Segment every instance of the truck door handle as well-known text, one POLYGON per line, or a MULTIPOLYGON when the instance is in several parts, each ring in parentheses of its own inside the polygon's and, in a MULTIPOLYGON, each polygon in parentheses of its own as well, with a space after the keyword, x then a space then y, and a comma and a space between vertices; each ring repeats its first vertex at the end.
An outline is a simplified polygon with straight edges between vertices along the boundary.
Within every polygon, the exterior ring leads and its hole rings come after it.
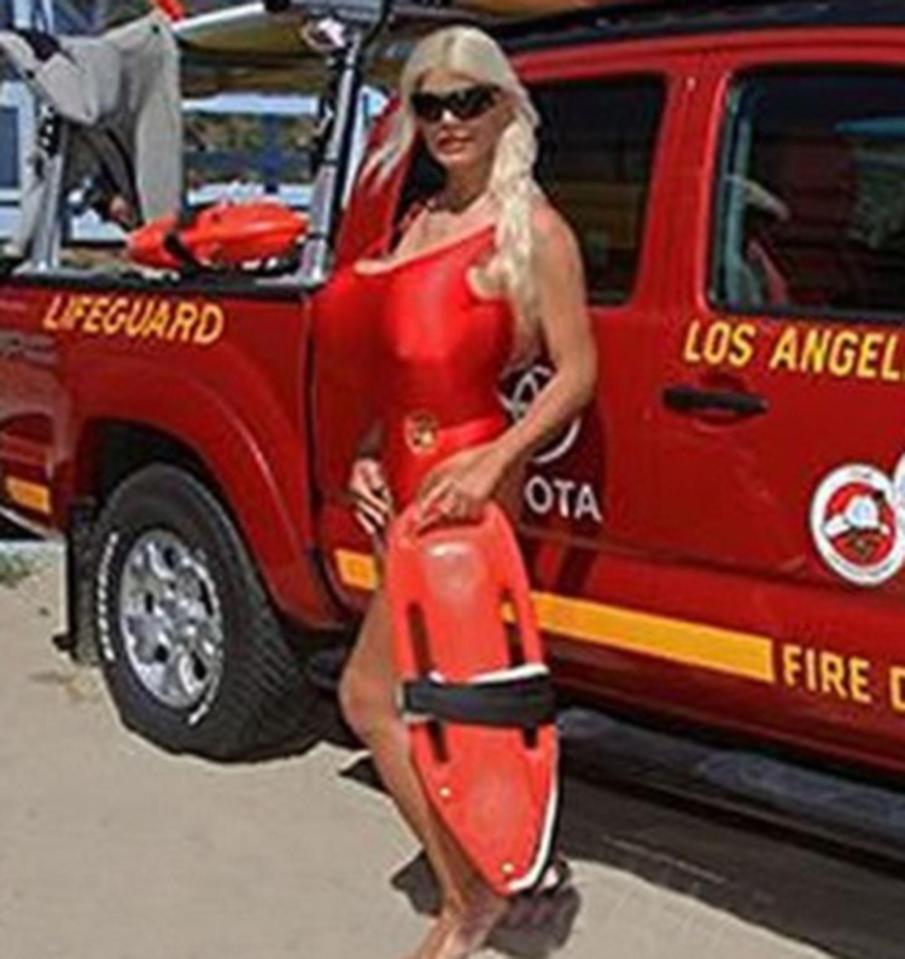
POLYGON ((704 390, 685 384, 680 384, 667 387, 663 390, 662 397, 664 404, 669 408, 681 412, 691 412, 713 410, 735 413, 739 417, 746 417, 767 413, 768 407, 766 399, 760 396, 740 391, 726 390, 704 390))

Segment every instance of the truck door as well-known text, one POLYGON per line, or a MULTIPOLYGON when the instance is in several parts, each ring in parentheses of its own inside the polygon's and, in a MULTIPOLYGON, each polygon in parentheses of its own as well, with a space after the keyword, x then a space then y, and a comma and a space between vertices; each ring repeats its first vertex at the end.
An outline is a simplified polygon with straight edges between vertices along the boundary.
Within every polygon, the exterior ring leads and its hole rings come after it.
POLYGON ((707 61, 689 117, 689 151, 674 221, 673 305, 660 342, 661 381, 655 421, 658 491, 651 518, 651 552, 665 560, 661 587, 674 614, 724 631, 725 670, 693 670, 682 690, 667 695, 691 713, 859 758, 901 755, 905 652, 900 639, 905 589, 905 49, 873 44, 815 42, 771 52, 762 44, 715 54, 707 61))
MULTIPOLYGON (((370 336, 373 330, 373 317, 353 294, 354 279, 343 269, 363 254, 364 250, 387 233, 400 202, 405 170, 399 170, 377 189, 373 178, 359 174, 343 211, 337 240, 333 277, 312 298, 312 362, 309 381, 309 407, 312 420, 313 447, 310 452, 317 535, 330 585, 349 607, 363 609, 377 579, 370 538, 355 520, 346 488, 355 448, 374 420, 374 398, 381 385, 372 375, 375 371, 370 336)), ((366 158, 381 142, 396 103, 391 102, 372 127, 364 154, 366 158)))

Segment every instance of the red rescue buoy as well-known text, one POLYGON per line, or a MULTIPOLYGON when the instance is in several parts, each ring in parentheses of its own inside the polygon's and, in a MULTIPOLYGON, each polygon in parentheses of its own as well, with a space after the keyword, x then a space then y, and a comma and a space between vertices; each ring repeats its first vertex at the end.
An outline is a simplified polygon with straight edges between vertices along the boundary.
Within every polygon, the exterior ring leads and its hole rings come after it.
POLYGON ((244 203, 219 203, 188 214, 172 214, 157 219, 130 233, 127 242, 128 256, 133 262, 154 268, 190 271, 219 271, 233 269, 252 268, 266 261, 289 259, 293 257, 299 240, 307 228, 307 217, 276 201, 263 200, 244 203))
POLYGON ((492 500, 485 505, 481 521, 446 524, 416 532, 414 499, 392 523, 387 536, 386 588, 393 628, 393 648, 403 716, 409 723, 411 756, 430 803, 487 883, 500 895, 511 895, 537 886, 550 860, 558 806, 557 772, 558 744, 552 709, 552 687, 532 604, 528 579, 511 524, 502 509, 492 500), (512 618, 511 626, 504 618, 507 605, 512 618))

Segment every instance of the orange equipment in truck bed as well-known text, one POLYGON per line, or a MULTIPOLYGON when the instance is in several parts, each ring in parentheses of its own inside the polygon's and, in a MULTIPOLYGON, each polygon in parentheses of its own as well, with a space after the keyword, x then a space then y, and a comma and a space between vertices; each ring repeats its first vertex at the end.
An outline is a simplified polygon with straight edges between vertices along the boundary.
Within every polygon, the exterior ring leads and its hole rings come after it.
POLYGON ((173 269, 191 272, 251 268, 271 260, 288 260, 294 256, 297 244, 307 226, 307 218, 275 200, 235 203, 223 202, 186 214, 172 214, 157 219, 134 231, 129 235, 127 247, 130 259, 139 264, 160 269, 173 269))

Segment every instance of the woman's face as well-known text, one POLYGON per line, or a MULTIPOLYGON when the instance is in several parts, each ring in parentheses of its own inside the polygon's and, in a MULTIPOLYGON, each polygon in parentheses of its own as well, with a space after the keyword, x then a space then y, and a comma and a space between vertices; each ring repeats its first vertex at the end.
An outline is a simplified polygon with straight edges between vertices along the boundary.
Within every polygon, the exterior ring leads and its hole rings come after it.
MULTIPOLYGON (((429 152, 446 170, 465 169, 488 162, 494 154, 499 137, 513 117, 510 97, 504 90, 493 88, 490 97, 473 88, 490 86, 482 81, 466 74, 442 68, 436 68, 425 73, 416 93, 441 97, 461 91, 460 102, 476 109, 484 107, 475 117, 457 117, 450 105, 445 105, 440 116, 416 117, 416 122, 429 152)), ((434 103, 434 114, 439 109, 434 103)))

